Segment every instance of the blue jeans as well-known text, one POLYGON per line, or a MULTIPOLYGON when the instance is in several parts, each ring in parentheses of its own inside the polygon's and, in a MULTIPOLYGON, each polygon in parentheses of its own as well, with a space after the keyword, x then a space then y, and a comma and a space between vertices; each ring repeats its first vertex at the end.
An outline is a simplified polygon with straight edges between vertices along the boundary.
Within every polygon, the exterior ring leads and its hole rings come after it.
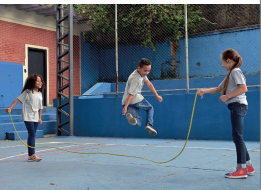
MULTIPOLYGON (((28 132, 28 137, 27 144, 30 146, 35 147, 35 136, 38 125, 38 122, 34 122, 24 121, 25 124, 28 132)), ((35 149, 33 148, 29 148, 28 146, 28 155, 31 156, 35 153, 35 149)))
POLYGON ((127 113, 131 113, 133 117, 137 120, 137 125, 140 126, 144 123, 143 122, 139 108, 140 109, 145 110, 147 114, 146 121, 146 125, 150 124, 149 125, 153 126, 153 121, 154 109, 152 105, 144 98, 143 100, 135 104, 130 104, 127 109, 127 113))
POLYGON ((235 102, 228 104, 228 109, 230 110, 231 114, 232 134, 233 140, 235 144, 236 148, 237 156, 237 164, 246 164, 246 161, 249 161, 250 159, 248 152, 243 139, 243 121, 246 114, 247 114, 248 106, 246 105, 235 102))

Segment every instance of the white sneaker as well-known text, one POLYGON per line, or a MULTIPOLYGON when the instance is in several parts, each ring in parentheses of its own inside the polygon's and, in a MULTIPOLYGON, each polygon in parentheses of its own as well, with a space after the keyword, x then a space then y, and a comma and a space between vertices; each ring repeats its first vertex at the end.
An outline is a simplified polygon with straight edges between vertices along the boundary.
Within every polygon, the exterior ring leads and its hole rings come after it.
POLYGON ((128 122, 132 125, 136 125, 137 124, 137 120, 129 113, 127 114, 126 115, 126 116, 128 120, 128 122))
POLYGON ((157 135, 157 132, 152 126, 148 125, 145 127, 145 130, 149 132, 150 134, 150 135, 154 136, 157 135))

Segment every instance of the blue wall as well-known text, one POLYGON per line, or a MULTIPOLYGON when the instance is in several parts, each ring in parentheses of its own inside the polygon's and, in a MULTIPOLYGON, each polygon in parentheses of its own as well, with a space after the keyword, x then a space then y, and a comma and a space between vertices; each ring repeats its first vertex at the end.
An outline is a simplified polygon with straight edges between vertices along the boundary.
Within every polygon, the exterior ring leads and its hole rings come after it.
MULTIPOLYGON (((194 89, 197 88, 205 88, 216 87, 224 80, 225 76, 217 76, 219 77, 214 77, 194 78, 190 78, 189 80, 190 84, 190 88, 194 89)), ((151 81, 157 91, 162 90, 184 89, 186 89, 186 79, 171 79, 167 80, 157 80, 151 81)), ((109 93, 115 93, 116 91, 116 84, 114 83, 97 83, 90 89, 83 94, 84 95, 98 94, 109 93)), ((256 85, 260 85, 260 74, 250 74, 245 76, 248 86, 256 85)), ((126 82, 120 82, 119 85, 119 92, 125 92, 126 82)), ((148 87, 145 84, 142 90, 143 91, 149 91, 148 87)))
MULTIPOLYGON (((189 76, 207 76, 226 75, 227 73, 221 66, 220 56, 224 50, 229 48, 236 49, 243 59, 243 63, 241 67, 240 67, 243 73, 255 73, 260 72, 260 26, 257 27, 217 32, 212 33, 194 37, 195 38, 189 38, 188 45, 189 43, 189 49, 188 53, 189 57, 189 76), (196 65, 200 62, 200 66, 196 65)), ((179 77, 186 77, 186 66, 185 53, 184 51, 185 47, 185 43, 184 39, 179 41, 179 48, 176 55, 176 59, 179 60, 179 77)))
MULTIPOLYGON (((163 98, 163 103, 158 102, 152 93, 145 93, 144 96, 154 107, 154 128, 158 131, 158 135, 154 137, 150 136, 144 129, 145 125, 144 123, 142 127, 132 126, 128 124, 126 117, 121 115, 122 109, 121 100, 122 102, 122 94, 118 97, 112 97, 112 95, 106 95, 95 98, 83 97, 79 98, 75 97, 74 102, 74 135, 79 136, 117 137, 136 138, 160 138, 185 139, 188 132, 195 94, 195 91, 185 92, 178 91, 171 94, 167 93, 160 93, 163 98)), ((191 132, 190 139, 228 140, 232 140, 231 135, 230 113, 225 104, 220 102, 219 99, 220 94, 215 94, 213 95, 205 95, 202 100, 199 96, 197 99, 191 132)), ((259 88, 250 88, 246 95, 249 105, 249 110, 245 118, 244 133, 244 139, 248 141, 260 141, 260 92, 259 88)), ((142 116, 145 120, 145 112, 142 110, 142 116)), ((68 106, 64 109, 68 112, 68 106)), ((62 118, 63 121, 69 118, 62 118)), ((57 103, 55 99, 53 103, 57 103)))
POLYGON ((92 87, 92 86, 96 84, 99 78, 99 55, 96 47, 93 45, 88 44, 83 42, 83 35, 81 32, 81 92, 83 92, 83 93, 88 89, 92 87))
MULTIPOLYGON (((20 95, 23 87, 23 67, 20 63, 6 62, 0 61, 0 108, 5 108, 9 107, 14 100, 20 95)), ((20 102, 14 107, 17 108, 21 108, 22 104, 20 102)))
MULTIPOLYGON (((197 36, 189 38, 189 73, 190 77, 201 76, 201 77, 208 76, 226 75, 226 71, 221 66, 220 55, 226 48, 235 48, 243 58, 243 64, 241 68, 244 73, 256 73, 260 72, 260 26, 257 27, 218 32, 197 36), (200 66, 196 65, 200 62, 200 66)), ((107 82, 114 83, 116 78, 115 67, 115 48, 107 49, 99 49, 94 45, 87 44, 82 41, 81 45, 82 49, 81 55, 82 65, 81 76, 82 74, 82 93, 86 92, 90 86, 98 82, 107 82)), ((144 57, 150 59, 153 64, 151 72, 148 76, 150 80, 157 79, 161 77, 161 65, 172 59, 171 52, 171 46, 169 42, 165 42, 163 43, 156 43, 156 51, 152 51, 151 48, 146 47, 142 47, 139 45, 119 45, 118 49, 119 61, 119 80, 127 80, 128 76, 137 68, 139 60, 144 57)), ((185 44, 185 39, 179 39, 179 47, 176 53, 176 60, 178 68, 178 73, 180 77, 186 77, 185 44)), ((112 88, 116 88, 116 84, 112 84, 112 88)), ((184 87, 186 87, 186 83, 184 83, 184 87)))
MULTIPOLYGON (((160 104, 151 93, 144 93, 145 98, 155 107, 154 125, 158 132, 157 137, 151 137, 144 129, 144 127, 137 127, 129 125, 125 117, 121 115, 122 107, 121 102, 122 94, 117 97, 113 95, 90 96, 75 97, 74 108, 74 132, 76 136, 130 137, 135 138, 174 138, 185 139, 187 135, 195 93, 191 92, 176 91, 178 92, 160 92, 164 100, 160 104)), ((245 74, 248 85, 260 85, 260 69, 260 27, 254 27, 245 29, 217 32, 189 38, 189 72, 190 76, 199 76, 205 78, 190 78, 190 88, 204 88, 217 86, 223 79, 227 72, 221 67, 220 55, 224 49, 231 48, 236 49, 243 58, 243 64, 241 68, 245 74), (258 73, 249 75, 246 73, 258 73)), ((116 87, 115 82, 115 52, 114 48, 108 49, 100 49, 93 45, 82 42, 82 50, 81 54, 82 64, 82 92, 89 94, 97 94, 109 92, 115 92, 116 87), (94 86, 88 92, 89 86, 94 86)), ((196 106, 190 138, 192 139, 231 140, 231 127, 228 107, 219 101, 220 94, 214 95, 205 95, 203 99, 198 98, 196 106)), ((136 45, 119 45, 119 80, 126 80, 131 72, 136 69, 139 61, 143 56, 151 60, 153 64, 149 79, 159 78, 161 74, 161 65, 172 58, 171 53, 171 46, 169 42, 156 43, 156 51, 136 45)), ((249 110, 245 120, 244 136, 245 140, 260 141, 260 92, 259 88, 249 88, 249 92, 247 92, 247 97, 249 104, 249 110)), ((152 82, 157 90, 180 89, 186 88, 186 79, 173 79, 171 80, 156 80, 152 82)), ((185 77, 185 56, 184 39, 180 39, 179 44, 179 48, 176 53, 176 61, 178 65, 178 72, 181 77, 185 77)), ((123 93, 125 86, 125 82, 119 82, 119 91, 123 93)), ((148 90, 146 85, 143 90, 148 90)), ((145 113, 141 112, 144 119, 145 113)), ((68 118, 62 118, 63 121, 68 118)), ((64 109, 68 111, 68 107, 64 109)))

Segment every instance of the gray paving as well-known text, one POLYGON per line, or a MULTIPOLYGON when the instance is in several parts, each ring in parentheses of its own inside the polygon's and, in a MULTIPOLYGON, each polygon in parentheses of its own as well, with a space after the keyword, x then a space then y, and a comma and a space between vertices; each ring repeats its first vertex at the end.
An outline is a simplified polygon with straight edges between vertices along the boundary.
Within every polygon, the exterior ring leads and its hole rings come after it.
MULTIPOLYGON (((163 164, 154 163, 143 159, 123 157, 99 154, 79 154, 71 153, 49 148, 36 149, 37 153, 43 160, 39 162, 27 162, 27 148, 19 141, 0 141, 0 166, 1 170, 0 175, 1 189, 13 190, 34 189, 57 189, 68 190, 72 189, 81 190, 87 189, 100 190, 141 190, 148 189, 153 190, 182 189, 191 190, 198 189, 202 190, 217 189, 235 189, 239 190, 244 189, 256 190, 260 189, 260 142, 247 141, 246 144, 256 173, 245 179, 228 179, 224 177, 224 174, 232 170, 236 165, 236 153, 234 144, 230 141, 213 141, 189 140, 185 149, 181 155, 173 161, 163 164)), ((134 139, 112 138, 78 137, 71 138, 61 137, 51 137, 49 138, 40 138, 36 140, 36 146, 54 146, 71 150, 83 152, 106 152, 139 156, 158 161, 166 161, 176 156, 181 150, 186 140, 162 139, 134 139)))

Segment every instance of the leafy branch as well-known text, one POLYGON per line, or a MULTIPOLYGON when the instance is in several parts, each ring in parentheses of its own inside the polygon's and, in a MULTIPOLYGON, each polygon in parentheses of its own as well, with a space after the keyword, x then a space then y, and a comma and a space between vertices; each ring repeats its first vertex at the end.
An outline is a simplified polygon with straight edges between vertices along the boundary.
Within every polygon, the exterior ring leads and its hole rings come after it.
MULTIPOLYGON (((125 44, 130 43, 141 44, 146 47, 148 46, 155 50, 155 41, 163 41, 170 38, 177 40, 184 36, 185 31, 184 30, 184 5, 178 4, 123 4, 121 5, 117 5, 118 29, 119 43, 125 44)), ((115 42, 114 36, 115 36, 115 4, 95 4, 91 5, 83 4, 73 4, 74 8, 78 14, 88 18, 88 24, 92 25, 92 30, 86 32, 85 35, 86 41, 93 43, 111 44, 115 42)), ((187 5, 188 19, 188 30, 196 32, 196 22, 207 22, 215 25, 200 15, 202 14, 200 9, 197 10, 194 5, 187 5)))

